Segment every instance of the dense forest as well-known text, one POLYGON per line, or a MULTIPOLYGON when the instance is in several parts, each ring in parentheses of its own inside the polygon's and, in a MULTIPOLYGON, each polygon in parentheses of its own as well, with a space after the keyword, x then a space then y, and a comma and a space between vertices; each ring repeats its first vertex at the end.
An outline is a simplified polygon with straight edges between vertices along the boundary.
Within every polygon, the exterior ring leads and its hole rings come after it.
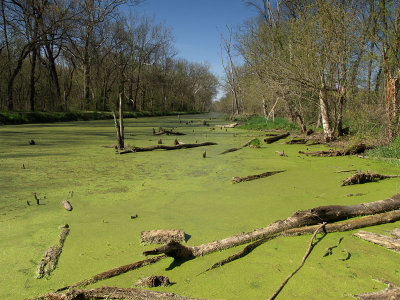
POLYGON ((208 64, 193 63, 183 59, 177 59, 171 31, 164 25, 148 17, 136 15, 134 8, 143 1, 115 0, 1 0, 0 39, 0 110, 23 111, 113 110, 120 93, 129 111, 208 111, 217 92, 218 79, 210 72, 208 64))
POLYGON ((309 126, 314 128, 322 126, 325 140, 329 141, 346 133, 349 127, 352 132, 363 136, 374 135, 391 142, 398 133, 399 127, 400 27, 400 2, 395 0, 364 0, 360 1, 328 0, 324 1, 306 0, 297 1, 287 0, 278 1, 261 0, 246 2, 249 6, 258 11, 259 17, 236 30, 232 30, 222 43, 225 58, 226 86, 225 96, 215 105, 216 109, 236 115, 243 114, 263 114, 267 120, 277 115, 283 116, 296 123, 305 132, 309 126))

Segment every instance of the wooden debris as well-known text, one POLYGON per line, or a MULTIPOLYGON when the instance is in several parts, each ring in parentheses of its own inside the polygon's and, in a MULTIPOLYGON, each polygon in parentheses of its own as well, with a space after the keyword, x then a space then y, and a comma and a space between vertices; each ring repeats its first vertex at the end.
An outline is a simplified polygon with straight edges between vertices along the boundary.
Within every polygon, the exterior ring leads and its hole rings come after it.
POLYGON ((275 142, 281 139, 288 137, 290 134, 288 131, 287 133, 280 135, 271 137, 264 139, 264 143, 265 142, 268 144, 270 144, 275 142))
POLYGON ((284 152, 283 150, 283 152, 277 151, 274 152, 276 153, 280 156, 284 157, 288 157, 284 152))
POLYGON ((332 250, 335 248, 337 248, 340 244, 343 239, 343 237, 341 237, 336 245, 334 245, 330 247, 326 248, 326 251, 324 255, 322 256, 325 257, 333 254, 332 250))
POLYGON ((307 140, 305 139, 293 139, 289 141, 284 144, 306 144, 307 142, 307 140))
POLYGON ((250 140, 245 143, 241 146, 237 148, 232 148, 224 151, 220 154, 224 154, 232 152, 243 149, 244 148, 248 146, 254 141, 257 139, 255 138, 254 138, 250 140))
POLYGON ((362 196, 366 194, 360 193, 351 193, 346 195, 348 196, 346 197, 358 196, 362 196))
POLYGON ((29 141, 30 146, 31 145, 35 145, 36 144, 34 140, 33 139, 29 141))
POLYGON ((173 293, 169 293, 147 290, 143 289, 129 288, 105 287, 98 288, 87 290, 73 290, 69 291, 65 294, 59 293, 50 293, 36 299, 57 300, 79 300, 102 299, 133 299, 138 300, 161 299, 167 299, 186 300, 195 299, 181 296, 173 293))
POLYGON ((41 200, 35 191, 34 195, 35 201, 36 199, 36 204, 39 205, 40 205, 40 200, 41 200))
POLYGON ((153 135, 164 135, 162 134, 171 135, 186 135, 185 133, 174 131, 171 129, 172 130, 165 129, 161 127, 159 127, 159 131, 157 132, 156 133, 153 127, 153 135))
POLYGON ((205 157, 206 159, 206 151, 204 151, 202 155, 204 159, 205 157))
POLYGON ((356 173, 350 177, 344 180, 341 186, 343 186, 355 184, 361 184, 389 178, 393 178, 400 177, 399 175, 383 175, 376 173, 370 173, 368 170, 367 173, 361 171, 356 173))
POLYGON ((146 147, 134 147, 130 149, 126 149, 123 151, 119 152, 119 154, 134 153, 139 152, 143 152, 157 150, 175 150, 189 148, 201 147, 204 146, 217 145, 217 143, 211 142, 203 142, 205 143, 193 144, 188 144, 180 143, 176 145, 171 146, 165 145, 158 145, 146 147))
POLYGON ((223 128, 234 128, 240 125, 238 124, 240 123, 231 123, 233 124, 225 125, 215 125, 215 127, 218 127, 222 129, 223 128))
POLYGON ((280 171, 276 171, 266 172, 260 174, 247 176, 245 177, 233 177, 232 180, 233 183, 238 183, 246 181, 249 181, 262 178, 268 177, 274 175, 278 173, 284 172, 284 170, 280 171))
POLYGON ((393 230, 389 232, 392 236, 399 238, 400 238, 400 229, 398 228, 397 228, 393 229, 393 230))
POLYGON ((66 210, 71 211, 72 211, 73 207, 72 209, 72 206, 69 201, 65 199, 66 200, 64 200, 61 202, 66 210))
POLYGON ((341 251, 346 253, 346 257, 342 259, 338 259, 342 261, 347 261, 349 258, 350 260, 351 254, 348 250, 344 249, 341 251))
POLYGON ((373 243, 384 247, 391 250, 398 252, 400 252, 400 239, 397 237, 392 237, 364 231, 358 231, 358 232, 354 234, 354 236, 373 243))
POLYGON ((141 239, 142 243, 151 244, 162 244, 167 243, 172 241, 179 242, 184 242, 185 240, 185 232, 182 230, 154 230, 150 231, 142 231, 141 234, 141 239))
POLYGON ((48 275, 56 268, 59 257, 61 255, 65 240, 66 239, 68 235, 70 230, 68 225, 68 228, 65 228, 61 231, 60 236, 59 244, 55 246, 53 246, 46 250, 42 259, 37 268, 36 274, 38 279, 42 278, 46 275, 48 275))
POLYGON ((287 283, 303 266, 307 258, 311 252, 315 244, 313 243, 317 233, 321 230, 321 228, 325 226, 328 223, 324 222, 317 228, 312 237, 309 243, 308 249, 307 250, 304 256, 300 265, 287 277, 281 285, 274 293, 269 299, 270 300, 272 300, 276 298, 283 288, 287 283))
POLYGON ((168 277, 162 276, 151 276, 140 279, 138 282, 136 282, 135 286, 140 287, 146 287, 151 288, 149 287, 168 286, 172 285, 168 277))
POLYGON ((400 287, 393 284, 389 282, 384 282, 388 284, 388 287, 384 290, 376 292, 362 294, 358 295, 354 295, 355 297, 359 299, 370 300, 376 299, 377 300, 396 300, 400 299, 400 287))
MULTIPOLYGON (((292 216, 284 220, 279 220, 264 228, 257 229, 251 232, 243 233, 198 246, 193 247, 185 246, 176 242, 172 242, 158 248, 144 252, 143 255, 155 255, 164 253, 169 256, 182 259, 200 256, 230 248, 247 243, 269 236, 278 234, 285 231, 292 235, 309 233, 300 227, 308 226, 307 230, 316 230, 313 226, 322 222, 332 223, 359 216, 379 214, 389 212, 385 214, 373 216, 368 219, 352 220, 351 225, 347 223, 343 225, 337 224, 327 224, 334 225, 331 230, 338 231, 344 231, 351 226, 358 228, 397 221, 400 219, 400 194, 397 194, 387 199, 378 201, 347 206, 336 205, 322 206, 294 213, 292 216)), ((328 232, 328 225, 324 228, 328 232)))
POLYGON ((363 153, 367 150, 371 148, 369 147, 368 147, 364 144, 358 144, 343 150, 333 150, 331 149, 327 151, 321 151, 307 152, 299 151, 300 154, 303 154, 309 156, 331 157, 342 156, 351 155, 355 155, 363 153))
POLYGON ((114 277, 139 268, 149 265, 153 264, 168 257, 165 255, 161 255, 144 260, 136 262, 126 265, 122 266, 97 274, 90 278, 86 279, 65 287, 59 289, 55 292, 58 292, 78 287, 83 287, 88 285, 93 284, 99 281, 114 277))
POLYGON ((134 214, 136 215, 131 216, 131 219, 135 219, 138 218, 138 214, 134 214))
POLYGON ((162 144, 162 139, 159 139, 158 142, 158 144, 162 144))
MULTIPOLYGON (((333 223, 325 225, 324 230, 325 233, 340 232, 348 231, 357 229, 389 223, 399 221, 400 219, 400 210, 395 210, 384 213, 367 216, 337 223, 333 223)), ((203 273, 216 268, 222 266, 235 260, 245 256, 259 246, 270 240, 278 237, 293 236, 298 236, 308 234, 312 234, 317 229, 319 225, 314 225, 286 230, 281 233, 264 237, 253 242, 248 245, 241 251, 216 263, 211 267, 205 271, 203 273)), ((332 246, 330 250, 327 249, 327 253, 337 246, 332 246)), ((340 243, 343 238, 339 238, 338 246, 340 243)))

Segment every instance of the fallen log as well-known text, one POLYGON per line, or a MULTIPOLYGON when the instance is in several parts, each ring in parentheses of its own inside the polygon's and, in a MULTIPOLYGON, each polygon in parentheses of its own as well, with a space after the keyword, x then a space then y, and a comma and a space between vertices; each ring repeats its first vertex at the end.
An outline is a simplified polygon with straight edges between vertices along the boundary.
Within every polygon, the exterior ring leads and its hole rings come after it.
POLYGON ((58 245, 54 246, 51 247, 46 250, 42 259, 38 265, 36 273, 36 278, 40 279, 44 277, 45 275, 49 275, 56 267, 64 245, 64 243, 68 235, 70 230, 69 225, 68 228, 63 228, 63 229, 60 234, 60 237, 58 245))
POLYGON ((237 148, 232 148, 224 151, 220 154, 224 154, 232 152, 243 149, 244 148, 250 145, 253 141, 258 140, 255 138, 253 139, 252 139, 243 144, 242 146, 237 148))
POLYGON ((368 147, 364 144, 358 144, 343 150, 335 150, 331 149, 327 151, 319 151, 307 152, 299 151, 300 154, 303 154, 308 156, 329 157, 344 156, 351 155, 355 155, 363 153, 367 150, 371 148, 372 147, 368 147))
POLYGON ((193 144, 188 144, 180 143, 176 145, 171 146, 165 145, 158 145, 146 147, 132 147, 134 148, 124 150, 118 153, 121 154, 132 153, 149 151, 158 150, 173 150, 189 148, 201 147, 204 146, 217 145, 217 143, 211 142, 203 142, 205 143, 193 144))
MULTIPOLYGON (((209 243, 192 247, 173 242, 167 244, 155 249, 143 252, 144 255, 153 255, 164 254, 179 259, 187 259, 208 254, 251 242, 262 238, 280 233, 290 229, 296 230, 303 229, 301 227, 315 225, 324 222, 330 223, 340 221, 359 216, 379 214, 400 209, 400 193, 383 200, 367 203, 345 206, 336 205, 322 206, 294 213, 292 216, 284 220, 279 220, 264 228, 258 229, 251 232, 239 234, 209 243)), ((393 218, 399 217, 400 215, 398 211, 393 218)))
POLYGON ((249 181, 262 178, 268 177, 274 175, 278 173, 284 172, 284 170, 280 171, 275 171, 267 172, 255 175, 252 175, 244 177, 233 177, 232 180, 233 183, 238 183, 246 181, 249 181))
POLYGON ((114 277, 139 268, 149 265, 153 264, 168 257, 165 255, 161 255, 144 260, 140 261, 130 264, 118 267, 95 275, 90 278, 86 279, 65 287, 59 289, 55 292, 58 292, 73 288, 86 286, 90 284, 93 284, 99 281, 114 277))
POLYGON ((184 242, 185 240, 185 232, 182 230, 154 230, 150 231, 142 231, 141 234, 141 239, 142 243, 151 244, 162 244, 167 243, 172 241, 179 242, 184 242))
POLYGON ((154 128, 153 131, 153 135, 157 135, 156 136, 165 134, 168 135, 186 135, 185 133, 174 131, 171 129, 172 130, 165 129, 161 127, 159 128, 159 132, 155 132, 154 128))
POLYGON ((354 174, 350 177, 344 180, 341 186, 343 186, 355 184, 361 184, 369 182, 372 182, 389 178, 395 178, 400 177, 399 175, 383 175, 376 173, 371 173, 368 171, 365 173, 361 171, 354 174))
POLYGON ((134 299, 138 300, 159 299, 170 299, 185 300, 196 299, 182 296, 172 293, 168 293, 148 290, 133 288, 102 287, 88 290, 73 290, 69 291, 65 294, 59 293, 50 293, 35 299, 58 300, 74 300, 107 299, 134 299))
POLYGON ((398 228, 397 228, 393 229, 393 230, 389 232, 392 236, 399 238, 400 238, 400 229, 398 228))
POLYGON ((306 139, 293 139, 289 141, 284 144, 306 144, 308 140, 306 139))
POLYGON ((276 153, 280 156, 284 157, 288 157, 284 152, 283 150, 283 152, 277 151, 274 152, 276 153))
MULTIPOLYGON (((323 229, 325 233, 342 232, 389 223, 395 222, 400 220, 400 210, 394 210, 388 212, 362 217, 337 223, 326 224, 323 229)), ((264 237, 246 246, 243 250, 216 263, 204 272, 206 272, 234 261, 245 256, 253 251, 254 249, 268 241, 278 237, 293 236, 298 236, 308 234, 312 234, 317 229, 319 225, 314 225, 298 228, 290 229, 278 234, 264 237)), ((341 238, 338 243, 340 245, 341 238)))
POLYGON ((223 128, 234 128, 240 125, 238 124, 240 123, 231 123, 233 124, 225 125, 215 125, 215 127, 218 127, 222 129, 223 128))
POLYGON ((270 144, 284 138, 288 137, 290 134, 288 131, 287 133, 280 135, 271 137, 264 139, 264 143, 265 142, 268 144, 270 144))
POLYGON ((361 295, 354 295, 355 297, 359 299, 370 300, 376 299, 377 300, 396 300, 400 299, 400 287, 393 284, 389 282, 384 282, 388 284, 388 287, 384 290, 376 292, 360 294, 361 295))
POLYGON ((396 237, 392 237, 374 233, 363 231, 359 231, 353 235, 364 240, 384 247, 391 250, 398 252, 400 252, 400 239, 396 237))

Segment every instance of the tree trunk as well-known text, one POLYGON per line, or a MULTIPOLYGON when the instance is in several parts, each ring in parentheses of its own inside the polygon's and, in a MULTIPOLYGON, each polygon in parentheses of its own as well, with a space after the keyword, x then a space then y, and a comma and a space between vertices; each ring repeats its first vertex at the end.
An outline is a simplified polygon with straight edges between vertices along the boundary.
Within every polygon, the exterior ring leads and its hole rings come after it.
POLYGON ((327 143, 333 139, 333 135, 330 123, 328 103, 326 87, 325 86, 325 82, 324 78, 321 78, 321 86, 319 94, 319 100, 321 117, 324 134, 324 138, 327 143))
POLYGON ((268 118, 267 107, 266 103, 265 98, 266 97, 262 96, 262 102, 263 112, 266 123, 268 123, 268 118))
POLYGON ((35 76, 36 67, 37 55, 37 49, 35 46, 32 51, 31 63, 30 82, 30 102, 29 100, 30 106, 30 111, 35 111, 35 81, 36 83, 35 76))
POLYGON ((277 234, 290 229, 319 224, 323 222, 331 223, 340 221, 359 216, 377 214, 394 210, 400 209, 400 194, 396 194, 390 198, 374 202, 347 206, 332 205, 330 206, 322 206, 303 211, 299 211, 295 213, 290 217, 282 221, 278 220, 267 227, 229 237, 224 239, 194 247, 185 246, 178 243, 170 243, 156 249, 144 252, 144 255, 155 255, 164 253, 169 256, 179 259, 187 259, 193 257, 201 256, 221 250, 230 248, 247 243, 272 235, 277 234))

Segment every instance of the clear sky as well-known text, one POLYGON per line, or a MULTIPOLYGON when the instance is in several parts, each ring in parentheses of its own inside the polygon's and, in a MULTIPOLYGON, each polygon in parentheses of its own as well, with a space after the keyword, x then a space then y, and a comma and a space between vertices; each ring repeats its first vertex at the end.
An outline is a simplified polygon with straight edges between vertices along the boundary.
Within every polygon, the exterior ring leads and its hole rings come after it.
POLYGON ((243 0, 147 0, 134 10, 140 13, 154 18, 157 23, 163 22, 167 27, 171 28, 175 39, 175 47, 178 52, 177 57, 181 57, 193 62, 207 62, 210 66, 213 73, 219 77, 223 76, 223 69, 221 65, 220 33, 226 33, 226 25, 234 27, 241 25, 246 19, 257 15, 254 9, 245 5, 243 0))

